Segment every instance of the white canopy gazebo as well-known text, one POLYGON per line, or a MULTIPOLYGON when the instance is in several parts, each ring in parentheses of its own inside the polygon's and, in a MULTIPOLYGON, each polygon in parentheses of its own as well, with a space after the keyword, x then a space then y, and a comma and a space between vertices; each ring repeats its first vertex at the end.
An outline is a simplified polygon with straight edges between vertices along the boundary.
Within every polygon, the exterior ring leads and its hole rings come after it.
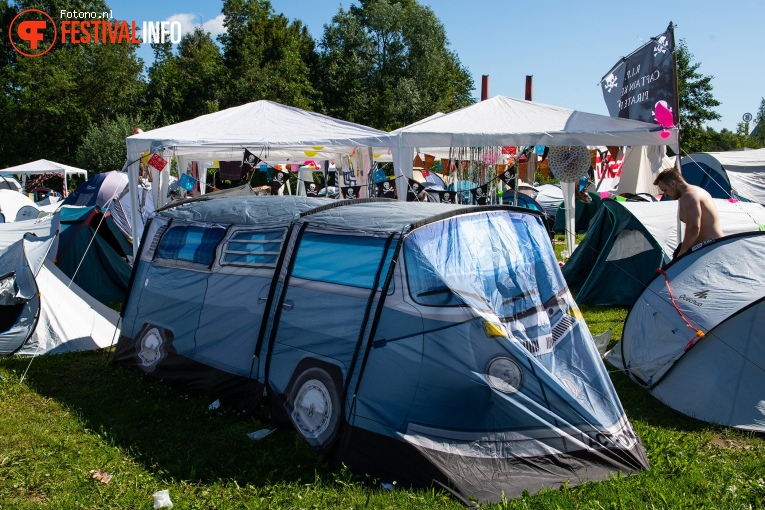
MULTIPOLYGON (((390 139, 387 133, 361 125, 265 100, 261 100, 198 117, 193 119, 131 136, 126 139, 131 198, 133 210, 138 210, 137 191, 140 159, 143 153, 159 153, 166 161, 177 156, 180 172, 185 171, 186 162, 196 160, 242 160, 245 148, 264 161, 293 161, 301 165, 305 159, 342 161, 343 156, 354 155, 361 164, 362 179, 368 172, 373 158, 372 147, 390 147, 390 139)), ((168 171, 154 173, 154 181, 160 183, 157 208, 165 204, 168 171)), ((137 254, 138 243, 134 242, 134 255, 137 254)), ((139 221, 135 214, 132 221, 139 221)), ((136 224, 132 231, 139 231, 136 224)))
MULTIPOLYGON (((489 99, 438 117, 402 128, 395 133, 392 149, 396 175, 412 176, 412 163, 416 147, 475 147, 508 146, 647 146, 677 144, 677 128, 669 128, 669 137, 663 139, 660 134, 664 128, 655 124, 594 114, 503 96, 496 96, 489 99)), ((399 197, 405 196, 406 181, 397 182, 399 197)), ((573 249, 573 233, 568 245, 573 249)))
POLYGON ((24 187, 28 176, 52 173, 63 176, 63 187, 64 195, 67 195, 67 177, 73 175, 83 175, 87 180, 87 170, 44 159, 34 161, 0 170, 0 174, 13 174, 22 176, 22 184, 24 187))

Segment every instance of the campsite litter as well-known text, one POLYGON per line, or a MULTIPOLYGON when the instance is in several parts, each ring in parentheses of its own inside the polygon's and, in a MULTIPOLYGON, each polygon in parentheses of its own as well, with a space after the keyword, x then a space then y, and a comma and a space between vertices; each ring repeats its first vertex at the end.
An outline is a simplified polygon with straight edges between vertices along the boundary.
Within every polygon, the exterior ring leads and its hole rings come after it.
POLYGON ((92 478, 100 481, 105 484, 109 483, 114 476, 106 472, 101 470, 94 470, 96 469, 88 471, 92 478))
POLYGON ((157 510, 163 508, 173 508, 173 504, 170 498, 169 490, 161 490, 153 493, 153 506, 154 510, 157 510))
POLYGON ((277 430, 274 428, 270 429, 266 428, 267 429, 262 429, 252 432, 246 434, 250 439, 255 440, 260 440, 266 437, 277 430))
POLYGON ((208 410, 217 410, 220 406, 221 404, 219 399, 217 399, 214 401, 208 406, 208 410))
POLYGON ((386 490, 394 490, 396 485, 396 482, 391 483, 387 483, 383 482, 382 484, 381 482, 381 487, 386 490))

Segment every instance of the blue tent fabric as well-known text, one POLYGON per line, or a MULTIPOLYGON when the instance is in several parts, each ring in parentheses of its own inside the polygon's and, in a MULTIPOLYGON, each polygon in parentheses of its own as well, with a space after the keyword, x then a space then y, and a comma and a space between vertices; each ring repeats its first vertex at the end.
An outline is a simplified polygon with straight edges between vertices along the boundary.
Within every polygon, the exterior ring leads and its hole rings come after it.
POLYGON ((539 214, 507 206, 471 206, 364 199, 339 201, 291 196, 221 198, 181 205, 159 212, 149 225, 136 265, 114 360, 159 378, 215 397, 250 411, 266 391, 273 421, 291 423, 300 436, 334 466, 346 465, 355 472, 395 477, 402 484, 425 486, 437 483, 452 489, 462 500, 495 501, 566 483, 572 485, 648 468, 644 450, 627 419, 586 326, 563 278, 539 214), (164 241, 190 225, 210 229, 226 228, 211 265, 159 258, 164 241))

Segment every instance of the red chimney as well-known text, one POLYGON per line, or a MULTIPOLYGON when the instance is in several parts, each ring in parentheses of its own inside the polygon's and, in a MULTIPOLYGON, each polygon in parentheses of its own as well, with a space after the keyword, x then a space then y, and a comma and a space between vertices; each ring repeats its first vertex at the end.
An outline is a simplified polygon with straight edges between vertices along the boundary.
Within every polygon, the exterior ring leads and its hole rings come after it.
POLYGON ((526 75, 525 90, 525 100, 532 101, 533 99, 533 86, 532 82, 533 78, 533 75, 526 75))
POLYGON ((481 101, 485 100, 489 98, 489 75, 482 75, 481 99, 481 101))

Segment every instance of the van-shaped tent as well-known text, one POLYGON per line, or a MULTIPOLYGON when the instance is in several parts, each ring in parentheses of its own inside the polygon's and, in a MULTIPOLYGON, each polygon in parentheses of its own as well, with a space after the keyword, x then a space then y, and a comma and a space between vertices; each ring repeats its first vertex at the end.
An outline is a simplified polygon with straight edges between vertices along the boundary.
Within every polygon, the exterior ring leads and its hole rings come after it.
POLYGON ((124 312, 122 333, 114 356, 117 361, 236 404, 252 406, 267 392, 274 421, 290 421, 301 437, 335 466, 345 464, 353 471, 417 486, 442 485, 461 497, 493 502, 565 483, 573 485, 647 468, 646 454, 625 415, 588 330, 566 286, 539 215, 520 208, 397 202, 371 199, 336 201, 289 196, 227 198, 193 202, 159 211, 147 227, 124 312))
POLYGON ((765 204, 765 148, 750 150, 738 150, 722 152, 693 153, 682 158, 681 163, 682 175, 688 183, 702 187, 715 198, 733 198, 765 204))
MULTIPOLYGON (((563 274, 571 290, 577 292, 576 303, 592 305, 632 305, 659 268, 670 262, 682 234, 678 234, 677 201, 645 202, 623 202, 606 199, 591 222, 584 239, 563 268, 563 274)), ((758 204, 715 199, 723 231, 726 235, 765 228, 765 207, 758 204)))
POLYGON ((620 342, 607 354, 607 359, 659 400, 679 412, 701 420, 751 431, 765 432, 765 345, 761 328, 765 317, 765 274, 761 269, 762 256, 765 251, 765 232, 750 232, 726 237, 677 259, 651 281, 628 314, 620 342))

